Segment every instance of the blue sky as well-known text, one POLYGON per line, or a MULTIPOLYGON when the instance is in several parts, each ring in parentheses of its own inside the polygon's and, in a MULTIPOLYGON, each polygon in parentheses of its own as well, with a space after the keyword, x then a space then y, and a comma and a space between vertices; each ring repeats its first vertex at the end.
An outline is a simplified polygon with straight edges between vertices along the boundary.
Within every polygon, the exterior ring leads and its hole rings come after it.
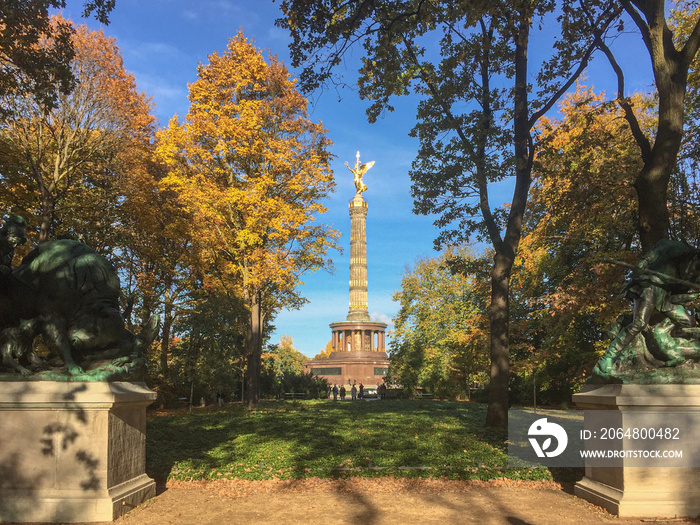
MULTIPOLYGON (((389 323, 398 310, 390 296, 399 288, 404 270, 421 256, 434 256, 433 241, 437 234, 432 218, 413 215, 408 172, 417 150, 417 141, 407 136, 414 123, 417 100, 411 97, 394 100, 395 112, 388 113, 375 124, 368 124, 365 115, 366 103, 360 100, 356 90, 346 89, 340 92, 330 90, 310 96, 312 118, 323 122, 333 143, 332 150, 336 157, 332 165, 338 188, 326 203, 329 210, 321 219, 342 233, 343 254, 333 253, 335 273, 319 272, 305 276, 301 293, 310 301, 301 310, 280 312, 274 323, 277 329, 271 340, 276 343, 283 334, 291 336, 298 350, 311 357, 324 348, 331 335, 329 323, 345 320, 348 311, 349 235, 350 223, 347 204, 355 192, 352 177, 343 162, 354 163, 356 150, 360 150, 363 163, 374 159, 375 165, 364 178, 369 190, 363 194, 369 205, 367 221, 368 253, 369 311, 373 319, 389 323)), ((229 39, 240 30, 267 54, 276 54, 291 69, 288 51, 289 35, 273 25, 279 14, 279 5, 267 0, 117 0, 109 25, 102 28, 106 34, 114 37, 123 54, 125 67, 135 76, 139 89, 153 99, 156 115, 163 127, 174 114, 184 117, 189 109, 187 84, 196 80, 197 63, 206 63, 209 53, 224 50, 229 39)), ((627 57, 621 61, 633 64, 628 90, 649 91, 648 59, 637 34, 618 39, 616 46, 627 57)), ((589 68, 588 77, 597 90, 607 90, 612 97, 615 88, 606 63, 599 59, 589 68)), ((96 21, 80 19, 82 1, 71 0, 63 16, 97 29, 101 27, 96 21)), ((493 197, 492 205, 497 206, 509 200, 512 191, 506 183, 493 197)), ((534 48, 531 57, 552 44, 544 37, 534 48)), ((347 84, 354 85, 354 70, 347 68, 347 84)))

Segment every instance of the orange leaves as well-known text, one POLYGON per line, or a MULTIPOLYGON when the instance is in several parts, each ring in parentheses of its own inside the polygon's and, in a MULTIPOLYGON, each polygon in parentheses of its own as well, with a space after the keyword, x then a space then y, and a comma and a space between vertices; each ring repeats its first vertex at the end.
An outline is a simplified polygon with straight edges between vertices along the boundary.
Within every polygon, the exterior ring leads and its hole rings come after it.
MULTIPOLYGON (((537 217, 537 225, 532 228, 531 235, 539 239, 550 238, 556 244, 568 237, 571 242, 603 248, 607 245, 612 225, 621 223, 628 225, 633 219, 636 197, 632 185, 641 166, 636 144, 619 108, 606 102, 603 94, 596 95, 591 89, 579 84, 575 93, 565 97, 560 106, 561 120, 543 120, 538 123, 540 148, 537 158, 531 201, 531 217, 537 217)), ((653 123, 649 102, 636 95, 633 102, 638 118, 644 129, 649 130, 653 123)), ((541 254, 535 258, 543 261, 541 251, 547 244, 533 245, 532 240, 523 239, 524 247, 541 254)), ((626 230, 619 241, 624 244, 623 238, 632 235, 626 230)))
POLYGON ((156 153, 169 171, 160 184, 163 189, 173 193, 176 204, 184 211, 198 258, 212 266, 207 279, 221 279, 238 284, 252 293, 267 290, 283 295, 293 291, 298 281, 300 268, 312 269, 324 266, 323 256, 332 245, 335 233, 324 227, 311 227, 310 223, 325 210, 320 201, 334 188, 333 176, 328 164, 330 156, 324 127, 312 122, 306 113, 306 100, 296 91, 285 67, 273 57, 266 63, 258 49, 240 33, 231 39, 225 51, 210 55, 208 64, 199 65, 197 80, 189 86, 191 107, 183 122, 172 119, 168 128, 159 132, 156 153))
MULTIPOLYGON (((603 256, 625 260, 636 243, 636 196, 631 185, 640 169, 638 149, 630 131, 618 108, 585 86, 578 85, 576 92, 565 97, 560 108, 560 119, 539 122, 541 146, 538 153, 525 232, 521 241, 511 289, 515 300, 510 303, 519 329, 512 330, 516 369, 537 371, 539 383, 549 380, 568 384, 594 363, 607 325, 618 316, 623 305, 615 298, 623 281, 621 269, 600 263, 603 256)), ((649 101, 634 96, 634 107, 641 125, 649 129, 652 121, 649 101)))
MULTIPOLYGON (((71 93, 59 95, 54 107, 49 110, 31 93, 8 93, 1 102, 8 116, 4 119, 6 152, 2 161, 13 164, 12 168, 3 167, 7 188, 0 189, 3 194, 12 186, 33 187, 34 194, 25 196, 32 200, 11 203, 25 214, 35 212, 36 218, 27 217, 32 225, 41 224, 40 240, 46 240, 52 235, 80 235, 97 249, 112 243, 107 238, 112 232, 123 196, 129 186, 129 178, 142 172, 147 164, 154 123, 150 110, 150 101, 137 90, 133 76, 125 71, 119 50, 114 41, 99 31, 93 32, 82 26, 75 26, 73 35, 74 57, 70 64, 76 83, 71 93)), ((53 26, 71 24, 59 17, 54 17, 51 22, 53 26)), ((9 200, 18 195, 1 195, 9 200)), ((44 46, 54 45, 50 40, 43 42, 44 46)))
POLYGON ((332 340, 329 340, 323 350, 317 354, 313 357, 314 360, 323 358, 327 358, 331 356, 330 355, 334 350, 332 346, 332 340))

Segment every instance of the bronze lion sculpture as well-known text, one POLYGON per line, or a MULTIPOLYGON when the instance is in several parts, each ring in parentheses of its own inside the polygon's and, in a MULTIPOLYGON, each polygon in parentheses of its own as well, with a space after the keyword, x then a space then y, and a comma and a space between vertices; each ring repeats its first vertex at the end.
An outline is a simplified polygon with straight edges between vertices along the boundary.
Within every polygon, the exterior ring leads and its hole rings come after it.
POLYGON ((58 240, 44 243, 33 250, 7 275, 0 275, 0 352, 2 363, 25 375, 32 374, 20 361, 36 367, 41 361, 33 353, 32 344, 36 336, 41 335, 52 354, 60 356, 69 376, 77 378, 85 374, 85 370, 99 362, 112 361, 111 373, 96 377, 100 379, 113 379, 115 369, 120 374, 142 358, 143 351, 153 340, 158 329, 158 317, 154 316, 145 323, 140 334, 136 335, 126 329, 119 305, 120 282, 116 271, 110 262, 83 243, 70 240, 58 240))

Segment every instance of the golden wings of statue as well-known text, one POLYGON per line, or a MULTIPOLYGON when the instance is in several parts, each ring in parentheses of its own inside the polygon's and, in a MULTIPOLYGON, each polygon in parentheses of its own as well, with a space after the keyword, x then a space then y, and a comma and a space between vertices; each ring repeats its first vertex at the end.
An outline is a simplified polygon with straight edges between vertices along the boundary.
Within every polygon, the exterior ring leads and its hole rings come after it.
POLYGON ((367 190, 367 186, 363 183, 363 177, 368 170, 376 163, 373 161, 363 164, 360 163, 360 152, 358 151, 356 155, 356 162, 353 169, 346 160, 345 164, 353 174, 356 189, 356 193, 359 194, 367 190))

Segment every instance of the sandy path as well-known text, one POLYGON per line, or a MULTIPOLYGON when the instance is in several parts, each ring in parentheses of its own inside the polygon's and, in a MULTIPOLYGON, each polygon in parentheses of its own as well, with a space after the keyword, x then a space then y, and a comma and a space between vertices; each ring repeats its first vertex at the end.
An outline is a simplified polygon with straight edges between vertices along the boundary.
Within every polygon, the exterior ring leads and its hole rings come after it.
POLYGON ((290 482, 261 482, 221 481, 205 483, 173 483, 160 495, 118 519, 116 525, 155 525, 178 524, 219 525, 244 523, 307 524, 376 524, 443 523, 526 525, 556 525, 570 523, 585 525, 613 524, 686 523, 700 523, 696 520, 637 520, 616 518, 596 507, 573 496, 554 483, 473 482, 382 480, 351 479, 347 480, 309 480, 290 482))

